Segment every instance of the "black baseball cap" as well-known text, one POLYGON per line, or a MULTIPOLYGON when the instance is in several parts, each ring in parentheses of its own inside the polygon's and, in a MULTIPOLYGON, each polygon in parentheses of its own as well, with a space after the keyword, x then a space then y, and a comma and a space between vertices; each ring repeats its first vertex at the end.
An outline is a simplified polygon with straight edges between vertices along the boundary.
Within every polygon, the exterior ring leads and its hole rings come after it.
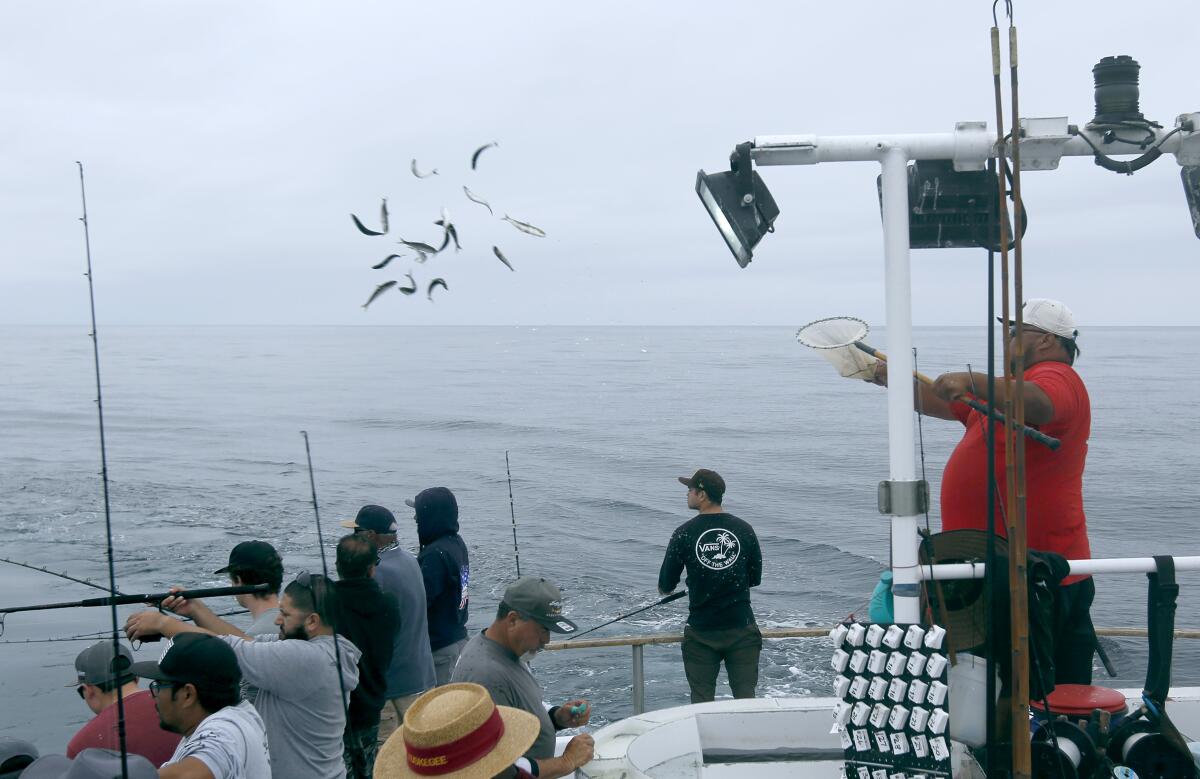
POLYGON ((370 530, 382 534, 391 534, 396 532, 397 526, 393 513, 388 509, 379 505, 368 504, 361 507, 354 520, 345 520, 341 522, 341 527, 370 530))
POLYGON ((270 569, 275 566, 282 566, 282 560, 278 553, 272 545, 263 541, 254 540, 239 543, 230 552, 228 565, 217 570, 214 574, 241 571, 270 569))
POLYGON ((543 578, 527 576, 520 578, 508 586, 501 601, 525 617, 537 621, 552 632, 563 634, 575 633, 578 628, 576 624, 562 615, 562 597, 559 588, 543 578))
POLYGON ((678 477, 678 481, 688 487, 705 492, 714 503, 719 503, 725 493, 726 487, 724 479, 714 471, 702 468, 696 471, 692 477, 678 477))
POLYGON ((234 650, 223 640, 210 634, 188 632, 176 635, 171 646, 159 662, 147 661, 134 663, 129 671, 136 676, 163 682, 191 683, 201 688, 212 689, 222 689, 239 686, 242 676, 234 650))

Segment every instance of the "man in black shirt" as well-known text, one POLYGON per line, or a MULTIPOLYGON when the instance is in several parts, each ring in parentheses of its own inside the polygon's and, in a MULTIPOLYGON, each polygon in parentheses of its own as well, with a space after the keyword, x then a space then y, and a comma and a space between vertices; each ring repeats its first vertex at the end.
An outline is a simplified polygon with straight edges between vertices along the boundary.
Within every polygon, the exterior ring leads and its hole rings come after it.
POLYGON ((721 475, 707 469, 700 469, 691 477, 679 477, 679 481, 688 487, 687 506, 700 513, 676 529, 669 543, 660 571, 658 587, 662 594, 668 594, 678 585, 682 571, 686 568, 689 597, 689 613, 682 646, 684 665, 693 703, 713 701, 721 661, 725 662, 729 683, 735 698, 754 698, 762 640, 750 603, 749 588, 760 584, 762 568, 761 550, 753 528, 741 519, 724 511, 721 504, 726 487, 721 475))

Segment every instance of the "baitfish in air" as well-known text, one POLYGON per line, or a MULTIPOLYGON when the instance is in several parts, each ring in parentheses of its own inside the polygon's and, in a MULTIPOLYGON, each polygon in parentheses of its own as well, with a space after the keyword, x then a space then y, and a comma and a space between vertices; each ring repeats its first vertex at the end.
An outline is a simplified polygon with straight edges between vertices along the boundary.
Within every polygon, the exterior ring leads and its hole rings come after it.
POLYGON ((539 228, 530 224, 519 221, 506 215, 502 218, 511 224, 520 231, 538 237, 546 237, 546 233, 539 228))
POLYGON ((418 252, 426 255, 438 253, 439 249, 437 249, 428 244, 422 242, 408 241, 400 238, 399 242, 418 252))
POLYGON ((484 200, 473 193, 465 186, 463 186, 464 193, 468 199, 487 208, 490 214, 494 216, 494 212, 490 205, 484 200))
POLYGON ((397 288, 398 291, 407 296, 414 294, 417 290, 417 285, 414 278, 411 273, 406 273, 411 285, 412 286, 402 286, 397 288))
POLYGON ((377 264, 372 266, 372 269, 381 269, 385 267, 394 259, 402 257, 404 255, 396 254, 390 254, 377 264))
POLYGON ((493 246, 493 251, 496 257, 511 271, 516 271, 501 251, 497 246, 493 246))
POLYGON ((498 142, 491 142, 476 149, 471 156, 471 170, 476 170, 478 159, 483 152, 489 148, 498 146, 498 142))
POLYGON ((448 291, 448 286, 444 279, 439 277, 432 280, 428 286, 427 291, 427 298, 432 302, 432 293, 435 287, 440 286, 448 291))
POLYGON ((352 220, 359 231, 368 236, 378 236, 386 234, 389 228, 389 222, 387 204, 386 198, 383 198, 381 206, 381 218, 382 232, 373 230, 366 227, 356 215, 351 214, 352 220))
POLYGON ((433 176, 438 174, 438 170, 435 168, 427 173, 421 173, 418 168, 417 160, 414 158, 411 162, 410 168, 413 175, 418 178, 421 179, 433 176))
POLYGON ((378 285, 364 305, 362 307, 365 311, 374 300, 393 286, 397 284, 397 280, 391 280, 378 285))

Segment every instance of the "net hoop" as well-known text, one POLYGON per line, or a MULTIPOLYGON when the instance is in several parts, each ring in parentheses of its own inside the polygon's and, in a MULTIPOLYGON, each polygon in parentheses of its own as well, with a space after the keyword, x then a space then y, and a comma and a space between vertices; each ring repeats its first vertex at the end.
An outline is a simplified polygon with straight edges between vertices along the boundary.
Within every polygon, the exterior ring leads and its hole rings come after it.
POLYGON ((856 317, 839 316, 822 318, 806 324, 796 332, 796 341, 807 347, 820 350, 838 349, 850 346, 865 339, 870 330, 869 323, 856 317))

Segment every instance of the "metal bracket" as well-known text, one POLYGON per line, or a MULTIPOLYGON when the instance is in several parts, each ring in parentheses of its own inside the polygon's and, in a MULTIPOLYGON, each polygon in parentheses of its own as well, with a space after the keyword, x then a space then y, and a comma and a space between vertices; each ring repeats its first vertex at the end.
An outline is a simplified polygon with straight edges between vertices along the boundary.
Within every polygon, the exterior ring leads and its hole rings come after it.
POLYGON ((1176 126, 1191 126, 1191 130, 1181 130, 1179 147, 1176 153, 1177 162, 1181 166, 1200 166, 1200 113, 1181 114, 1176 121, 1176 126))
POLYGON ((928 484, 924 479, 915 481, 880 481, 878 488, 878 507, 881 514, 896 516, 914 516, 922 514, 928 511, 929 503, 929 491, 928 484))
POLYGON ((956 172, 975 171, 985 170, 987 163, 987 155, 980 156, 979 149, 990 149, 990 144, 987 123, 983 121, 961 121, 955 123, 953 168, 956 172))
POLYGON ((1024 118, 1020 120, 1020 161, 1022 170, 1052 170, 1057 169, 1066 146, 1071 137, 1068 128, 1068 117, 1024 118))

